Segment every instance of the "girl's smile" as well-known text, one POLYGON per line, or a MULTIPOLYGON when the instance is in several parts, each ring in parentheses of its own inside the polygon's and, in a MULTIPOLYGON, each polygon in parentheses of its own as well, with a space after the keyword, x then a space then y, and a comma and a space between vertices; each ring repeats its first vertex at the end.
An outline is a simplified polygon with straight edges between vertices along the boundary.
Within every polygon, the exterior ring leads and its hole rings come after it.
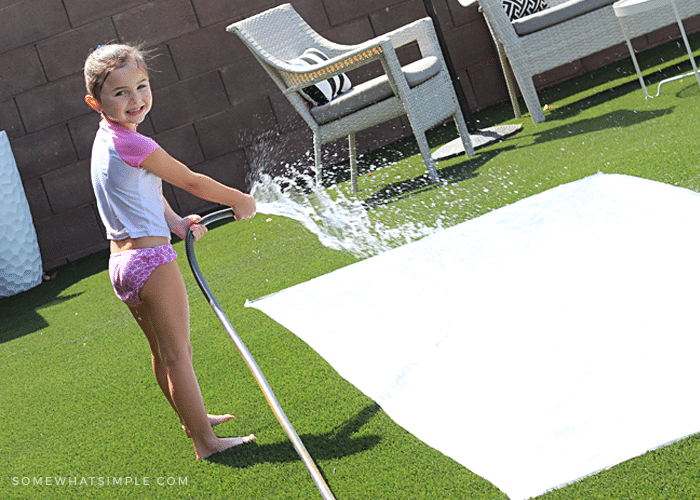
POLYGON ((94 109, 101 112, 107 120, 125 127, 136 132, 137 126, 142 123, 151 108, 152 98, 148 75, 135 61, 131 60, 124 67, 114 70, 108 75, 100 92, 99 101, 86 95, 86 102, 94 109))

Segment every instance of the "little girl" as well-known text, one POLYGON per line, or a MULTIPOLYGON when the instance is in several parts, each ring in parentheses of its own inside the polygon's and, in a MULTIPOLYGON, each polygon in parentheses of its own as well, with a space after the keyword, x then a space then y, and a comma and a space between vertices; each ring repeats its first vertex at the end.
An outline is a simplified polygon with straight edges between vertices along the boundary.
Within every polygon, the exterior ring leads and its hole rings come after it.
POLYGON ((87 92, 85 100, 92 109, 101 113, 102 120, 94 142, 91 161, 91 175, 99 212, 106 229, 111 251, 109 270, 115 293, 129 308, 149 341, 154 372, 159 385, 193 443, 197 460, 234 446, 254 440, 256 436, 218 438, 211 427, 230 419, 232 415, 207 415, 193 366, 189 326, 189 305, 184 283, 170 239, 171 232, 184 239, 191 226, 196 240, 207 231, 196 214, 181 218, 176 215, 162 195, 162 179, 206 200, 232 207, 238 221, 255 216, 256 205, 253 197, 189 169, 166 153, 155 141, 135 132, 151 109, 152 98, 144 53, 135 46, 114 44, 99 47, 87 58, 84 69, 87 92))

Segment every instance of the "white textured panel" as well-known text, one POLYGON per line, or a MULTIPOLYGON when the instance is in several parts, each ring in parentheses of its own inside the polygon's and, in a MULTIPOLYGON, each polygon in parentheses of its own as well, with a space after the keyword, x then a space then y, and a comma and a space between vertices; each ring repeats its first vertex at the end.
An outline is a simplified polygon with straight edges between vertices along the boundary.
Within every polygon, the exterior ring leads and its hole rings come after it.
POLYGON ((38 285, 42 278, 42 263, 35 229, 27 200, 6 132, 0 130, 0 297, 13 295, 38 285))

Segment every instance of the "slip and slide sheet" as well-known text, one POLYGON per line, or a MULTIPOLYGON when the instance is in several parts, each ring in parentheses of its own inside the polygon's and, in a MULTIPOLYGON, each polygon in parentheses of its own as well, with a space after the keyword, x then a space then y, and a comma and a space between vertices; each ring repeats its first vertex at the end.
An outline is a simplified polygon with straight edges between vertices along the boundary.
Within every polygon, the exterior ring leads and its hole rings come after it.
POLYGON ((433 235, 249 303, 307 342, 343 377, 376 402, 398 424, 428 444, 489 481, 514 500, 536 496, 700 431, 700 340, 698 318, 700 275, 700 194, 661 183, 622 175, 599 174, 541 193, 433 235))

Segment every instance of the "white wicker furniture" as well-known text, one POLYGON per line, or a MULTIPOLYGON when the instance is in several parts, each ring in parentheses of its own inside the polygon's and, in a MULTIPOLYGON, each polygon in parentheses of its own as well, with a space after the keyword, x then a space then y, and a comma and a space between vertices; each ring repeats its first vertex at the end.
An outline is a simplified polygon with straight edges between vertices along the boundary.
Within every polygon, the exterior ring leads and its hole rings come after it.
POLYGON ((6 131, 0 131, 0 297, 7 297, 29 289, 41 283, 43 270, 41 256, 29 206, 6 131))
POLYGON ((637 75, 646 98, 651 98, 648 92, 629 37, 624 20, 623 18, 662 7, 672 8, 676 16, 676 20, 690 60, 693 72, 665 79, 658 84, 656 96, 660 95, 661 86, 666 83, 694 75, 700 86, 700 78, 693 54, 689 44, 683 24, 679 16, 676 5, 674 0, 618 0, 612 5, 616 15, 620 20, 621 26, 626 38, 626 41, 637 75))
POLYGON ((233 24, 226 28, 245 43, 312 130, 314 138, 316 177, 320 183, 322 145, 348 135, 352 186, 357 192, 357 172, 355 142, 355 133, 400 116, 407 115, 420 149, 421 154, 432 181, 438 181, 437 171, 424 132, 450 117, 454 119, 468 156, 474 154, 468 132, 430 18, 425 18, 358 45, 339 45, 320 36, 299 16, 290 4, 285 4, 233 24), (335 98, 327 104, 313 107, 307 103, 300 93, 302 89, 376 60, 380 61, 386 74, 355 86, 350 91, 335 98), (310 48, 316 48, 330 58, 327 62, 304 67, 288 63, 310 48), (423 58, 402 68, 394 49, 415 41, 423 58))
MULTIPOLYGON (((533 81, 535 75, 625 42, 625 38, 612 6, 613 0, 570 0, 513 22, 507 16, 499 0, 478 0, 498 49, 503 51, 507 57, 532 119, 536 123, 544 121, 544 115, 533 81), (590 7, 594 9, 577 15, 590 7)), ((661 9, 635 16, 633 33, 638 36, 675 23, 673 10, 661 9)), ((675 0, 680 18, 685 19, 700 14, 700 0, 675 0)), ((457 0, 464 6, 471 5, 476 0, 457 0)), ((511 100, 515 98, 514 89, 510 88, 511 100)), ((508 68, 504 65, 504 72, 508 75, 508 68)))

